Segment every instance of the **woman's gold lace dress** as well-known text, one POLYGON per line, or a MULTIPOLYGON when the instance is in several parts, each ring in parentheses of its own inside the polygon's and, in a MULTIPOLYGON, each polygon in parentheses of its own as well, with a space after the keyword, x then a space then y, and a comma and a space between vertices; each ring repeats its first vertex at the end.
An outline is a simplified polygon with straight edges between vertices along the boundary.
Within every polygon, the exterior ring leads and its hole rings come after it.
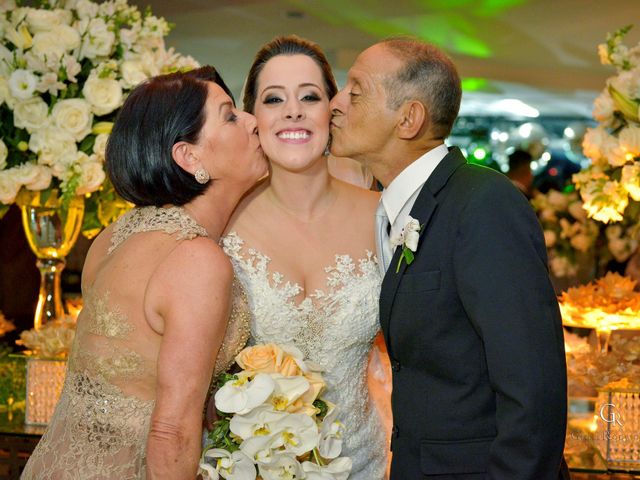
MULTIPOLYGON (((149 338, 155 335, 140 313, 122 311, 116 298, 107 291, 98 291, 91 288, 83 292, 84 308, 78 320, 76 336, 69 359, 64 388, 50 424, 27 464, 21 479, 115 479, 120 480, 145 478, 145 462, 147 437, 155 399, 157 349, 149 349, 149 338), (156 353, 152 356, 146 349, 156 353)), ((113 232, 109 254, 132 235, 139 232, 160 231, 173 235, 176 241, 207 235, 206 231, 179 207, 167 208, 144 207, 134 209, 118 220, 113 232)), ((229 367, 234 357, 245 344, 248 336, 248 316, 246 304, 236 290, 233 295, 234 303, 225 338, 217 359, 214 376, 229 367)))

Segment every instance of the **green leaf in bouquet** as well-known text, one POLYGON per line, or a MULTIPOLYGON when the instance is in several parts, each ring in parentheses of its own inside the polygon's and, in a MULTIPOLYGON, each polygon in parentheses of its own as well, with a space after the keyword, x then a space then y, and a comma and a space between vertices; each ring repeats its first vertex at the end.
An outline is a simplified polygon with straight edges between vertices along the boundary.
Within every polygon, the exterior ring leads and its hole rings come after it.
POLYGON ((79 146, 79 150, 87 154, 87 155, 91 155, 93 152, 93 148, 95 143, 96 137, 95 135, 91 134, 85 137, 82 141, 79 146))
POLYGON ((237 375, 228 373, 229 372, 224 372, 222 373, 216 377, 215 384, 216 384, 216 388, 219 389, 227 383, 227 382, 236 380, 238 379, 237 375))
POLYGON ((1 204, 0 202, 0 219, 2 219, 9 209, 10 207, 9 205, 1 204))
POLYGON ((323 420, 326 415, 328 411, 328 406, 326 402, 318 398, 313 402, 313 406, 319 410, 319 411, 316 416, 319 420, 323 420))
POLYGON ((231 452, 239 450, 239 444, 231 438, 230 425, 230 417, 225 417, 214 422, 214 427, 207 435, 206 448, 221 448, 231 452))

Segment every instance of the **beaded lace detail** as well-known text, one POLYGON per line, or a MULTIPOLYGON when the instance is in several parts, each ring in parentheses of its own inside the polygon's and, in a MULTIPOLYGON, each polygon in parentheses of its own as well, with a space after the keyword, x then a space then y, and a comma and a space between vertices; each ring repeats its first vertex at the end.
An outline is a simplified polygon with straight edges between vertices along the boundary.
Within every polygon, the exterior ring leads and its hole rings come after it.
POLYGON ((251 333, 250 344, 273 343, 296 345, 309 359, 321 366, 328 386, 325 397, 340 408, 340 418, 346 426, 345 441, 342 454, 351 457, 354 462, 350 480, 378 480, 383 478, 386 466, 386 453, 385 430, 376 410, 370 399, 367 384, 367 361, 372 342, 379 329, 378 306, 381 280, 377 264, 371 252, 367 252, 365 258, 355 261, 348 255, 335 255, 335 265, 326 268, 327 276, 326 290, 316 290, 297 305, 293 299, 303 291, 300 285, 286 280, 282 274, 268 271, 269 257, 252 248, 243 249, 244 241, 235 233, 231 233, 221 239, 224 250, 231 258, 237 276, 246 288, 251 315, 250 324, 251 333))
POLYGON ((207 231, 201 226, 180 207, 159 208, 152 206, 135 208, 124 214, 116 223, 111 240, 111 245, 108 251, 109 254, 125 240, 135 233, 151 231, 161 231, 171 234, 177 233, 176 240, 182 240, 195 238, 197 236, 208 236, 207 231))
MULTIPOLYGON (((144 479, 146 474, 146 445, 151 416, 155 403, 157 351, 149 348, 148 338, 152 333, 143 316, 134 309, 125 312, 117 302, 115 292, 102 292, 92 287, 84 291, 84 308, 78 321, 75 340, 69 359, 64 389, 49 427, 31 456, 21 478, 50 480, 73 479, 144 479)), ((122 217, 114 228, 110 252, 136 232, 161 231, 174 235, 176 240, 190 239, 207 232, 180 208, 160 209, 152 206, 133 210, 122 217)), ((233 314, 216 365, 216 371, 227 369, 236 354, 244 345, 248 336, 248 308, 239 283, 234 288, 233 314)))

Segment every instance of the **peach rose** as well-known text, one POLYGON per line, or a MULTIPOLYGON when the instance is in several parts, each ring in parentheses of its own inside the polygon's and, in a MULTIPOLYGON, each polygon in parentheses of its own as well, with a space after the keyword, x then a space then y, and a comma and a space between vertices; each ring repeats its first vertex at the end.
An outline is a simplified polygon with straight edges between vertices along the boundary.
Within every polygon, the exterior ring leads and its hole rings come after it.
POLYGON ((238 365, 245 370, 257 373, 279 373, 285 376, 289 376, 300 375, 302 372, 295 360, 292 356, 285 352, 278 346, 274 344, 265 344, 245 348, 236 358, 238 365))

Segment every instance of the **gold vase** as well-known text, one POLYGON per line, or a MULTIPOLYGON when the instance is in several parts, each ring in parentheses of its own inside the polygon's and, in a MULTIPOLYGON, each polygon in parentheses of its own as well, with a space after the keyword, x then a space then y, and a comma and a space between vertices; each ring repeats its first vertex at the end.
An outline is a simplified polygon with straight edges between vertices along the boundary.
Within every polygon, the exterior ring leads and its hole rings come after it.
POLYGON ((61 200, 55 191, 46 197, 39 192, 22 195, 17 202, 20 205, 24 230, 31 249, 38 258, 36 264, 41 274, 41 280, 37 306, 34 318, 34 327, 37 331, 47 322, 62 317, 64 313, 62 302, 61 287, 61 273, 65 266, 65 258, 75 243, 81 228, 84 211, 84 201, 82 197, 76 197, 69 203, 68 208, 63 209, 61 200))

